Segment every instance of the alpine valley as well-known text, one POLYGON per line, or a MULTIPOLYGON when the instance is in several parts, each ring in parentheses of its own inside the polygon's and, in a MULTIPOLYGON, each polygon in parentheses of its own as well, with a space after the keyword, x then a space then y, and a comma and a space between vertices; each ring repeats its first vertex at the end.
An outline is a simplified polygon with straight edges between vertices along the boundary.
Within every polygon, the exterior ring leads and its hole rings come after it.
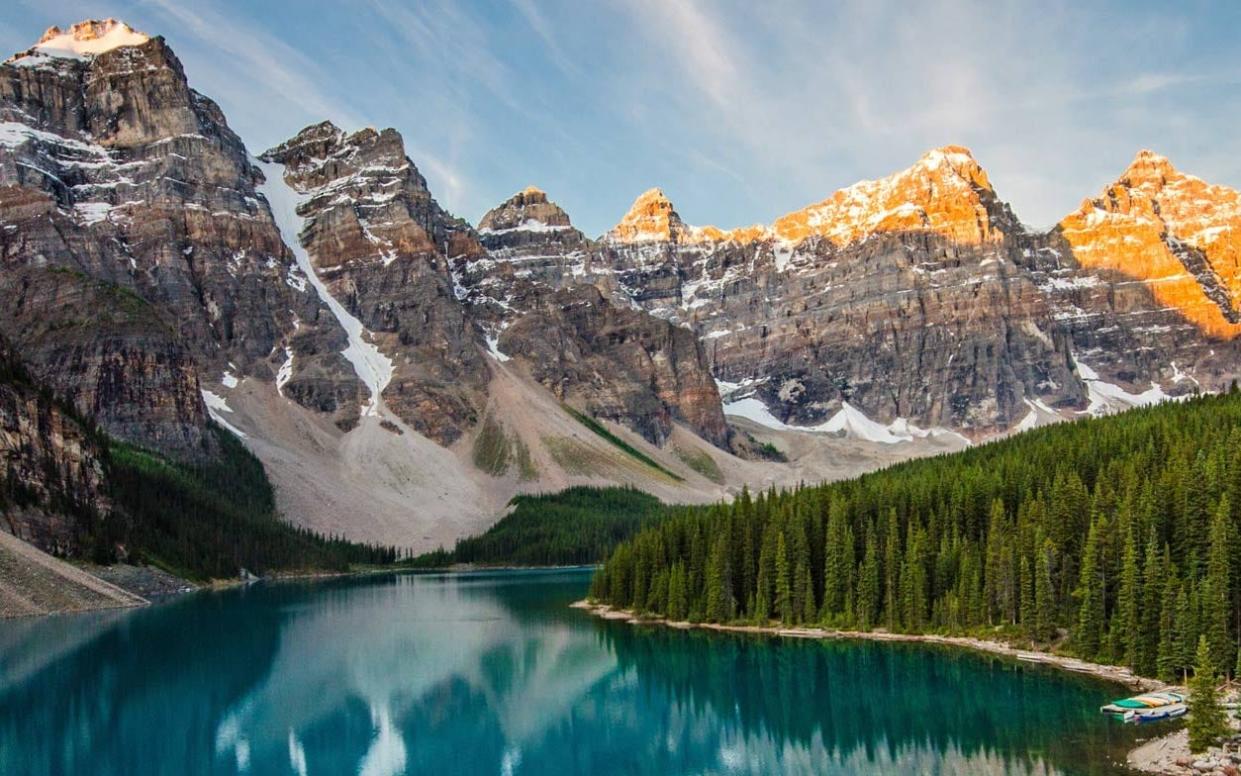
POLYGON ((687 225, 659 188, 642 193, 608 233, 592 239, 543 190, 524 188, 472 224, 442 209, 397 130, 311 125, 271 149, 247 148, 212 98, 195 91, 167 42, 110 19, 56 28, 0 65, 0 351, 0 433, 3 529, 42 550, 72 558, 84 555, 83 527, 127 511, 109 496, 116 446, 196 471, 252 454, 274 488, 273 513, 310 535, 428 552, 489 528, 515 496, 589 485, 629 485, 672 503, 707 503, 750 489, 844 478, 907 458, 955 450, 1037 426, 1228 388, 1241 370, 1241 193, 1182 173, 1158 153, 1142 150, 1111 184, 1045 232, 1024 226, 966 147, 933 148, 903 171, 848 187, 765 225, 731 229, 687 225))

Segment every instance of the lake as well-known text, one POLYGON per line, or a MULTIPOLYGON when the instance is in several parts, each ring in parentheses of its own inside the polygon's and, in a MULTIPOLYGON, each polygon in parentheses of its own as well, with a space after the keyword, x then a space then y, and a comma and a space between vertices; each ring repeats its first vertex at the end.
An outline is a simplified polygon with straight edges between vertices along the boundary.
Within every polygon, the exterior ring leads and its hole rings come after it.
POLYGON ((566 605, 585 594, 589 571, 386 576, 254 585, 243 589, 197 593, 143 609, 0 622, 0 774, 49 774, 611 774, 806 773, 847 774, 1115 774, 1139 732, 1101 717, 1096 708, 1124 691, 1097 680, 940 647, 847 641, 825 642, 684 631, 600 621, 566 605))

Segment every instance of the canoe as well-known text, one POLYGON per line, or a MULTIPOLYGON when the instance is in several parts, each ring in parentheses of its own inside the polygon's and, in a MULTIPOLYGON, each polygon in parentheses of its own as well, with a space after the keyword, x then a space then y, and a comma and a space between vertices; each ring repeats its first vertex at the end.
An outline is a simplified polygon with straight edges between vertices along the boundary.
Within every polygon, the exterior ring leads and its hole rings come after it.
POLYGON ((1172 692, 1158 692, 1140 695, 1115 701, 1102 707, 1100 711, 1127 722, 1149 722, 1175 718, 1184 715, 1187 711, 1184 694, 1172 692))

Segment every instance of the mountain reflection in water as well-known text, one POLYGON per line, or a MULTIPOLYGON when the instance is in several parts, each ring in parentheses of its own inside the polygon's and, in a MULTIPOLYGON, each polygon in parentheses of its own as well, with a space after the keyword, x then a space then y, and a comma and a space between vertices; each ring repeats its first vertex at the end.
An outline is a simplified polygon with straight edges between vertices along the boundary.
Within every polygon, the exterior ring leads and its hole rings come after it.
POLYGON ((1135 733, 1101 718, 1096 708, 1118 691, 1104 684, 968 653, 911 645, 771 639, 611 624, 566 607, 587 588, 587 572, 517 572, 442 576, 398 576, 269 585, 192 596, 142 610, 0 623, 0 772, 18 774, 284 774, 557 773, 1113 774, 1135 733))

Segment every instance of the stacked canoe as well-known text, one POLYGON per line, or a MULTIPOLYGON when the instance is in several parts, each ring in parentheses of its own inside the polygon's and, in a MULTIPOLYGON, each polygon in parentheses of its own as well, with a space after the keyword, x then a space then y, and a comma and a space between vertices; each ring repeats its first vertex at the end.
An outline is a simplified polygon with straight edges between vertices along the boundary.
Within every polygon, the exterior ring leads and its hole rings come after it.
POLYGON ((1111 715, 1125 722, 1142 723, 1176 718, 1184 715, 1187 711, 1184 694, 1174 692, 1155 692, 1115 701, 1102 707, 1101 712, 1111 715))

